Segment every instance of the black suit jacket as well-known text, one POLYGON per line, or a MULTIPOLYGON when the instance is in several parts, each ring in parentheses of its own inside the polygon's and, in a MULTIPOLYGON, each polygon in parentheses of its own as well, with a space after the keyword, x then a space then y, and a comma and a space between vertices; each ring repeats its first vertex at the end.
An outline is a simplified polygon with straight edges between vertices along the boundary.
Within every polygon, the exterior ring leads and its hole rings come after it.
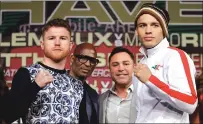
POLYGON ((97 114, 99 114, 98 110, 99 112, 98 96, 97 92, 92 88, 85 82, 83 82, 84 84, 83 83, 84 91, 84 95, 82 101, 80 105, 79 114, 80 114, 79 121, 80 124, 98 124, 99 122, 99 115, 97 114))

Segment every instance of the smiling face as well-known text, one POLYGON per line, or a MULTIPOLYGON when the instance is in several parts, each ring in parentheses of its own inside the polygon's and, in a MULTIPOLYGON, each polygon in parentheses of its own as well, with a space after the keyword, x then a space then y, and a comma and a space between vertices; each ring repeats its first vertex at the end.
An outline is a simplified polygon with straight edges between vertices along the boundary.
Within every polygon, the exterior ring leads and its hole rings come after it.
POLYGON ((117 85, 124 86, 129 86, 131 84, 133 71, 134 62, 133 61, 129 54, 125 52, 120 52, 115 54, 111 57, 110 64, 109 64, 111 76, 113 80, 117 85))
POLYGON ((149 14, 144 14, 140 16, 137 22, 137 27, 135 32, 137 36, 138 34, 139 39, 141 42, 143 47, 145 47, 147 49, 152 48, 159 44, 162 40, 164 38, 163 35, 163 31, 160 24, 157 20, 156 18, 149 14))
POLYGON ((41 43, 41 47, 44 52, 44 58, 49 61, 59 62, 65 60, 67 56, 68 56, 70 51, 72 47, 72 42, 70 40, 70 33, 66 28, 62 27, 58 27, 52 26, 54 27, 51 27, 44 33, 43 40, 41 43))

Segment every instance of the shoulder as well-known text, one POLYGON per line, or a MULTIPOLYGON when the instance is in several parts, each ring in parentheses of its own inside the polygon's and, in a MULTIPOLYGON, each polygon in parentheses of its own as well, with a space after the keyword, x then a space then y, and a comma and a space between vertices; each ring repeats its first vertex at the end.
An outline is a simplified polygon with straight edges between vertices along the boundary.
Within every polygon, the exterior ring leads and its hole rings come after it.
POLYGON ((20 67, 17 71, 15 75, 16 76, 25 76, 29 75, 29 70, 25 67, 20 67))
POLYGON ((167 49, 167 53, 166 53, 169 59, 174 59, 172 60, 176 59, 177 61, 180 60, 184 62, 193 60, 190 58, 190 57, 185 51, 178 48, 172 47, 168 47, 167 49))
POLYGON ((26 87, 26 86, 30 81, 31 83, 30 75, 28 69, 24 67, 20 67, 22 68, 19 68, 17 72, 15 74, 13 78, 12 83, 11 89, 26 87))
POLYGON ((14 79, 12 80, 20 82, 26 82, 24 81, 30 82, 31 80, 32 75, 35 75, 38 71, 36 70, 38 70, 36 66, 39 66, 39 64, 35 63, 37 64, 33 64, 29 66, 21 67, 18 69, 14 76, 14 79))
POLYGON ((100 97, 108 95, 110 92, 108 89, 107 91, 99 95, 102 96, 100 97))
POLYGON ((196 71, 194 63, 192 58, 184 51, 180 49, 172 47, 170 47, 167 49, 167 53, 164 59, 164 62, 166 67, 175 68, 176 70, 179 69, 184 68, 184 70, 187 69, 192 69, 194 74, 196 71))
POLYGON ((84 89, 85 87, 90 94, 94 94, 94 95, 98 96, 98 93, 95 91, 97 90, 95 90, 89 85, 85 82, 84 83, 84 89))
POLYGON ((30 73, 36 73, 38 69, 40 69, 41 68, 39 63, 35 63, 37 64, 33 64, 29 66, 25 67, 30 73))
POLYGON ((107 91, 99 95, 99 100, 103 100, 108 97, 108 96, 110 92, 108 89, 107 91))
POLYGON ((179 55, 184 55, 188 54, 184 51, 178 48, 172 47, 168 47, 166 52, 167 54, 175 56, 177 55, 181 56, 179 55))

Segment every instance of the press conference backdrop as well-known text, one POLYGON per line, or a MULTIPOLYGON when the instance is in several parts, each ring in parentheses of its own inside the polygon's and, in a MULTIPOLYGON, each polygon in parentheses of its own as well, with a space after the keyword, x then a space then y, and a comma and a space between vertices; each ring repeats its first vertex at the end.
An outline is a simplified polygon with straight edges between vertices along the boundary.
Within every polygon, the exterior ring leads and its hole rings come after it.
MULTIPOLYGON (((19 1, 14 2, 10 1, 1 1, 0 6, 0 64, 4 69, 6 81, 10 87, 12 79, 19 67, 29 65, 42 60, 43 54, 40 47, 40 32, 43 25, 48 21, 55 18, 61 18, 66 19, 71 26, 72 31, 71 38, 75 43, 75 45, 85 42, 92 43, 96 47, 98 54, 98 58, 100 61, 90 78, 88 78, 88 83, 100 93, 101 93, 112 87, 113 82, 110 77, 108 66, 108 57, 112 49, 116 46, 124 46, 134 53, 136 62, 138 62, 142 56, 139 52, 140 43, 134 34, 135 29, 134 26, 134 18, 142 4, 148 2, 156 4, 167 9, 170 15, 169 34, 169 38, 170 45, 185 50, 190 55, 194 62, 198 73, 200 72, 203 64, 203 33, 202 19, 203 14, 201 1, 159 1, 82 1, 19 1)), ((66 68, 69 69, 69 59, 66 68)))

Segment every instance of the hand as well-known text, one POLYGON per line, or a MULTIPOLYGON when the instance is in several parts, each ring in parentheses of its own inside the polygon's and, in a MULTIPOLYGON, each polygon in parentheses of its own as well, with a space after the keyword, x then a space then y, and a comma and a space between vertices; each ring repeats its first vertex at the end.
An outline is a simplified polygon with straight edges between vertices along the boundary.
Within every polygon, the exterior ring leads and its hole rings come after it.
POLYGON ((44 70, 41 69, 36 76, 35 81, 39 87, 43 88, 44 87, 48 84, 52 82, 53 81, 53 77, 48 71, 44 70))
POLYGON ((147 65, 143 64, 139 64, 141 63, 137 64, 138 65, 134 66, 134 74, 142 83, 146 83, 149 79, 151 75, 152 75, 150 70, 147 65))

